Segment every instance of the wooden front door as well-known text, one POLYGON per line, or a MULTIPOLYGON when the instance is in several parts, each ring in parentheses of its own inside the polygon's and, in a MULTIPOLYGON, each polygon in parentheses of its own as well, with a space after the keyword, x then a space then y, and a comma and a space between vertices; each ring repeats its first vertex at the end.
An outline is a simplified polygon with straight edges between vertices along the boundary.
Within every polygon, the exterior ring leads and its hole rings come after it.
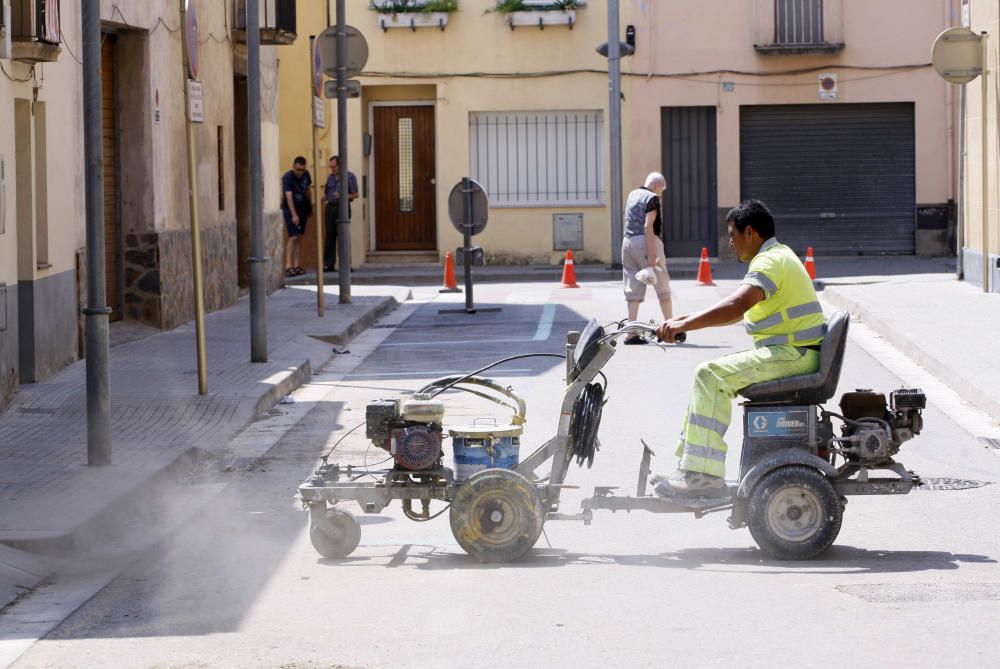
POLYGON ((436 246, 436 193, 434 108, 430 106, 392 106, 374 108, 374 204, 376 235, 376 251, 434 250, 436 246))
POLYGON ((117 164, 118 155, 117 146, 117 98, 115 68, 115 37, 105 33, 102 44, 102 92, 104 189, 105 261, 106 283, 106 305, 112 309, 110 320, 115 321, 122 319, 121 303, 120 266, 121 247, 119 242, 117 164))

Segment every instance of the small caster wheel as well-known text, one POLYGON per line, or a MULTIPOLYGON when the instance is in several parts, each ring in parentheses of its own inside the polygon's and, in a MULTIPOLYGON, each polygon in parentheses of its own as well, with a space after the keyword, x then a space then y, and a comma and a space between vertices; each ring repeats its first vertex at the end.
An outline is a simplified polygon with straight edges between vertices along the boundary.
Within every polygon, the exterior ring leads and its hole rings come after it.
POLYGON ((823 473, 807 466, 786 466, 768 473, 758 482, 749 496, 748 507, 748 524, 751 535, 762 550, 774 558, 788 560, 804 560, 817 556, 832 545, 840 531, 843 515, 843 507, 833 485, 823 473))
POLYGON ((334 507, 327 509, 324 504, 313 505, 310 510, 311 514, 310 537, 312 543, 317 552, 325 558, 332 559, 342 559, 351 554, 359 545, 361 534, 361 529, 354 515, 347 511, 334 507))
POLYGON ((454 537, 469 555, 482 562, 511 562, 523 557, 536 543, 542 531, 544 520, 544 508, 535 486, 517 472, 505 469, 488 469, 476 473, 460 486, 450 507, 450 523, 454 537))

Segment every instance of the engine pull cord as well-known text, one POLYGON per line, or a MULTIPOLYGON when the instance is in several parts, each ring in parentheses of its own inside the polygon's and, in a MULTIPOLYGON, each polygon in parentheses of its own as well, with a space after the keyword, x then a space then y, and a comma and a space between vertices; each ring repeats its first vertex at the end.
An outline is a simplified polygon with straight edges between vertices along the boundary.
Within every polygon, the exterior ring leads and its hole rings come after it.
POLYGON ((566 356, 562 354, 544 353, 529 353, 508 357, 494 362, 488 365, 467 374, 453 381, 431 393, 431 397, 434 397, 462 382, 470 378, 499 365, 516 360, 537 357, 553 357, 561 359, 565 359, 566 356))
POLYGON ((581 395, 575 404, 570 426, 570 435, 572 447, 572 455, 576 455, 577 463, 581 468, 586 460, 588 469, 592 466, 597 448, 597 436, 600 424, 604 403, 605 387, 596 382, 592 382, 586 386, 581 395))

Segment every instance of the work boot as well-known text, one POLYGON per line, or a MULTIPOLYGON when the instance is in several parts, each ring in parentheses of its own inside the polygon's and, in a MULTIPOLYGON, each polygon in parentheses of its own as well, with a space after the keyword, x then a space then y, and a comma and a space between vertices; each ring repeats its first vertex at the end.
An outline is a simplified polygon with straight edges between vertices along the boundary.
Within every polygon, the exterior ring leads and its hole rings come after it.
POLYGON ((659 475, 650 478, 650 482, 656 495, 663 498, 680 497, 709 497, 720 496, 727 490, 723 477, 714 476, 703 473, 679 469, 669 476, 659 475))

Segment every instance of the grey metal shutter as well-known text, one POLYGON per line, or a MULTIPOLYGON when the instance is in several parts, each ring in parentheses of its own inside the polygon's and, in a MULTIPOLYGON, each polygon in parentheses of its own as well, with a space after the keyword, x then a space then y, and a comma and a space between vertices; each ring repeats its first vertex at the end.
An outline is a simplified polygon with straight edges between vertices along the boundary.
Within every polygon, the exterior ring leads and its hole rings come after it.
POLYGON ((741 197, 762 199, 776 216, 777 238, 801 255, 811 245, 817 255, 912 254, 915 250, 915 181, 914 108, 912 103, 756 106, 741 106, 741 197))

